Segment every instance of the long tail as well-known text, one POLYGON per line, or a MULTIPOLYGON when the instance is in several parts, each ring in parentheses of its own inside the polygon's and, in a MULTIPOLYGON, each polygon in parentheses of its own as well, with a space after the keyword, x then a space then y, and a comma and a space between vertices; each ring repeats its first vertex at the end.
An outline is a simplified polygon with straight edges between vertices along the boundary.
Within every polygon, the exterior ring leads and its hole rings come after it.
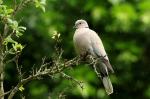
POLYGON ((105 65, 106 64, 101 61, 102 60, 97 60, 99 61, 94 65, 94 68, 98 76, 102 81, 107 94, 109 95, 113 93, 113 87, 109 77, 108 72, 109 72, 107 66, 105 65))
POLYGON ((102 77, 102 81, 105 89, 108 95, 112 94, 113 92, 113 87, 111 82, 109 78, 109 76, 104 76, 106 77, 102 77))

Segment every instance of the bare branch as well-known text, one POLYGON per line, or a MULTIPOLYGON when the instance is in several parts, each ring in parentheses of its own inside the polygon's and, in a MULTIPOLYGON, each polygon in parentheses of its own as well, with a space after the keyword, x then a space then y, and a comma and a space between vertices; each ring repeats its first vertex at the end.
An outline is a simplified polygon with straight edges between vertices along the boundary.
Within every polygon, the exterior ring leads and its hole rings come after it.
POLYGON ((66 90, 63 90, 63 92, 62 90, 58 96, 58 99, 65 99, 66 95, 64 94, 66 90))
POLYGON ((79 85, 82 90, 84 88, 83 83, 82 81, 77 81, 79 80, 75 79, 72 77, 62 72, 61 73, 64 78, 65 78, 74 82, 78 85, 79 85))
POLYGON ((15 61, 17 56, 12 57, 14 58, 8 60, 8 61, 5 62, 5 64, 7 64, 11 62, 15 61))
POLYGON ((0 50, 2 48, 3 38, 1 32, 0 35, 0 50))
MULTIPOLYGON (((23 8, 24 6, 30 2, 34 1, 32 0, 21 0, 21 2, 17 5, 15 6, 14 11, 12 15, 14 17, 17 13, 17 12, 23 8)), ((16 0, 14 1, 16 4, 16 0)))
MULTIPOLYGON (((19 89, 20 86, 25 84, 33 80, 38 79, 43 76, 48 75, 52 76, 58 73, 61 73, 64 69, 68 69, 67 68, 77 64, 79 64, 79 60, 81 60, 77 57, 73 58, 73 59, 68 61, 64 63, 59 63, 59 71, 56 66, 52 66, 49 68, 40 69, 42 68, 49 64, 50 63, 43 64, 39 70, 34 71, 33 75, 31 75, 28 77, 21 80, 17 85, 11 92, 8 98, 8 99, 12 99, 15 94, 19 89)), ((77 82, 79 82, 77 80, 73 79, 76 83, 77 82)), ((68 76, 65 77, 69 77, 71 79, 73 78, 71 78, 68 76)))
POLYGON ((4 39, 7 34, 9 30, 8 26, 9 25, 5 23, 4 28, 3 37, 4 39))
POLYGON ((0 95, 0 99, 11 92, 12 90, 5 92, 4 94, 0 95))
POLYGON ((17 53, 15 60, 16 65, 19 76, 19 79, 22 80, 21 66, 20 68, 18 64, 19 57, 21 53, 17 53))
POLYGON ((16 4, 17 4, 16 0, 13 0, 14 4, 14 10, 16 8, 16 4))

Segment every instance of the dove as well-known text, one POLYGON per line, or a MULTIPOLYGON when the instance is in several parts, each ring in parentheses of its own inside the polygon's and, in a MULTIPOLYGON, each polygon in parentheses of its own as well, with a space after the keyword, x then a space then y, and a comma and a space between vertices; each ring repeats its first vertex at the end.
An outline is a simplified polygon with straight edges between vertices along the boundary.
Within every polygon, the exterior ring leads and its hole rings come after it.
POLYGON ((102 41, 96 32, 90 29, 87 22, 85 20, 81 19, 75 22, 75 24, 74 28, 76 28, 73 38, 73 40, 76 52, 80 55, 83 56, 87 55, 91 55, 93 57, 97 59, 96 64, 95 63, 96 70, 98 73, 98 77, 101 78, 103 84, 107 94, 109 95, 113 93, 113 87, 109 77, 109 73, 114 73, 114 71, 109 61, 108 55, 107 55, 103 45, 102 41))

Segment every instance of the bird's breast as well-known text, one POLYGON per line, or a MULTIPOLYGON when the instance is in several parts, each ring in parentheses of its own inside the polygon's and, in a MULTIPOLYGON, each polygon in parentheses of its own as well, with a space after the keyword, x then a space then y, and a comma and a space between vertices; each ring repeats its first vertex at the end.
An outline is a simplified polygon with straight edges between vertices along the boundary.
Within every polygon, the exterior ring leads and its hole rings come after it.
POLYGON ((88 32, 84 31, 77 30, 74 35, 74 43, 76 50, 79 54, 85 53, 88 49, 91 42, 90 41, 90 37, 88 32))

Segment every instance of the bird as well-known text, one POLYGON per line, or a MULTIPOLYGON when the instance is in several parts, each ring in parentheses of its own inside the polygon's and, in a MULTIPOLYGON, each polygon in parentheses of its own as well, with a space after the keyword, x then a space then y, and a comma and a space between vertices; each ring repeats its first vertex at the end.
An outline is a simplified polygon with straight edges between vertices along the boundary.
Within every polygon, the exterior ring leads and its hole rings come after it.
POLYGON ((98 35, 94 30, 90 29, 88 23, 84 20, 82 19, 80 19, 76 21, 74 27, 76 29, 73 37, 73 41, 75 48, 75 49, 77 53, 78 54, 82 56, 91 55, 91 56, 96 58, 97 59, 96 64, 95 66, 98 73, 99 75, 97 76, 101 79, 107 94, 109 95, 113 93, 113 87, 111 81, 109 77, 109 73, 114 73, 114 71, 111 65, 107 54, 106 53, 105 49, 103 45, 102 41, 98 35))

